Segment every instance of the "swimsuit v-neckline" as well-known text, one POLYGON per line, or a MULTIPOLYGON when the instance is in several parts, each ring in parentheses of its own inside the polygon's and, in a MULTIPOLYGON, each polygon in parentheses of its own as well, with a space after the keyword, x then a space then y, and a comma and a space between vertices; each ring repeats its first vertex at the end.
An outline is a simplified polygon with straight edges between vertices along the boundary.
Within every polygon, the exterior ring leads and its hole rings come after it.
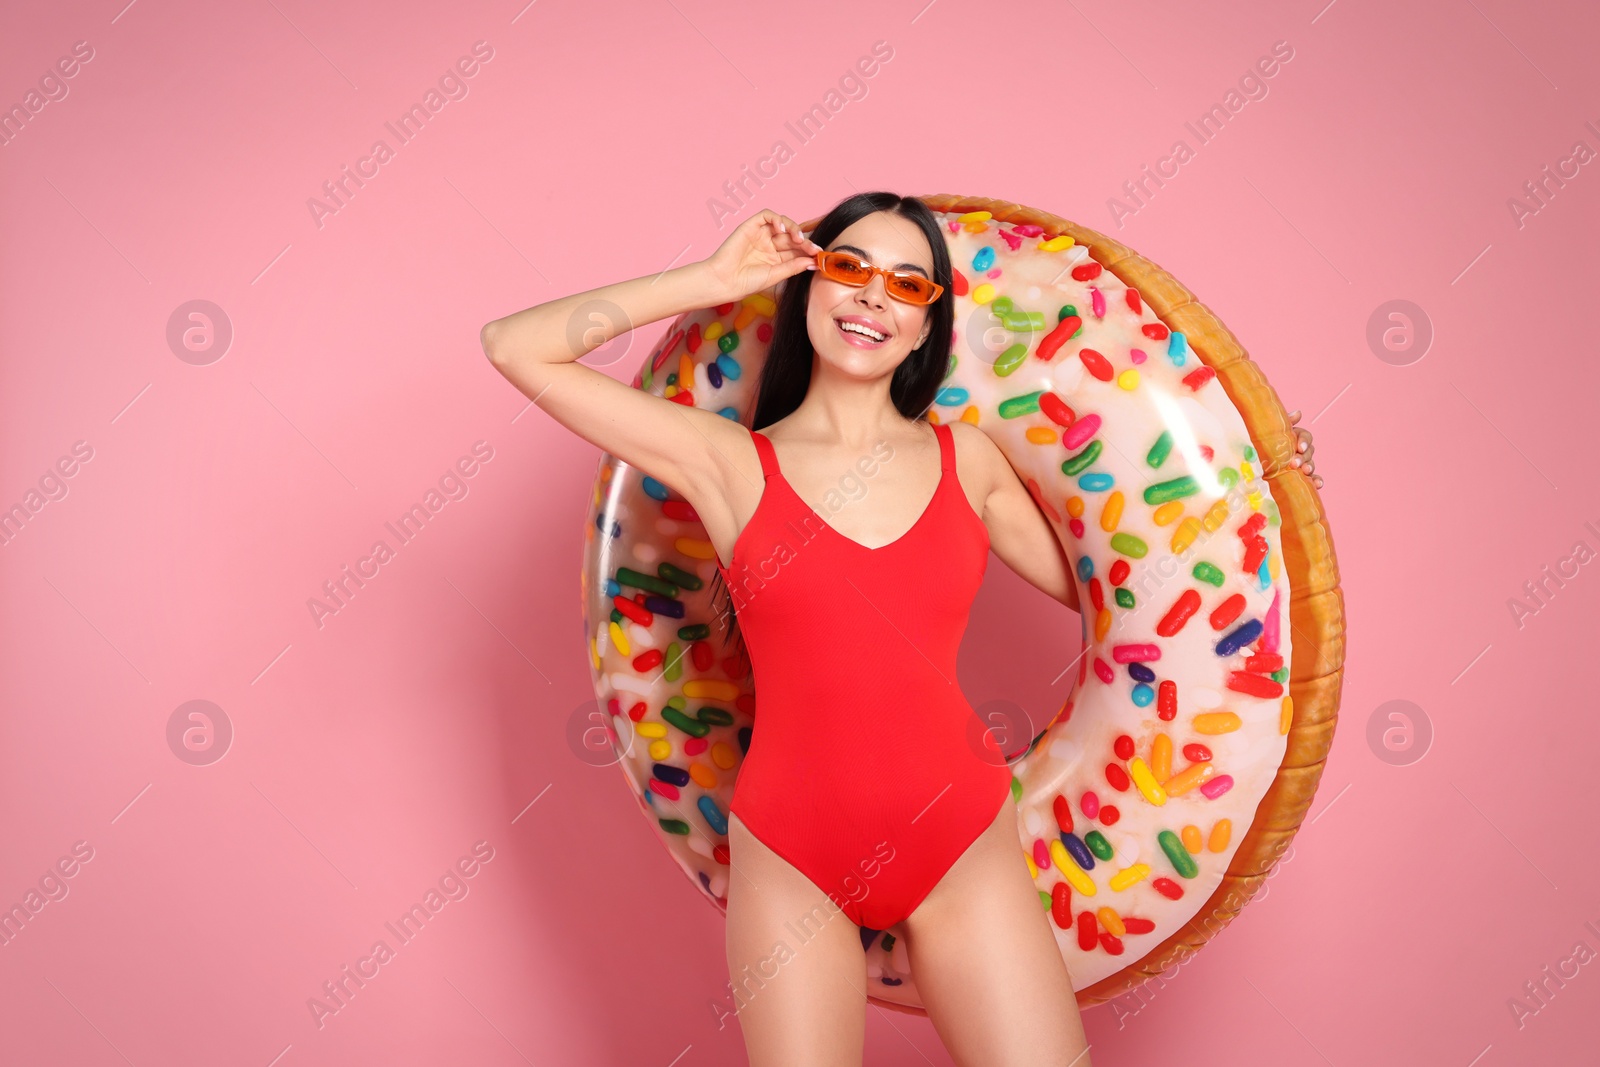
MULTIPOLYGON (((791 496, 810 512, 834 537, 867 553, 882 552, 903 542, 925 524, 945 489, 951 470, 944 464, 944 443, 938 442, 941 469, 936 487, 911 527, 890 541, 875 547, 865 545, 843 534, 835 528, 813 507, 802 498, 783 474, 774 448, 771 452, 775 476, 789 492, 791 496)), ((766 438, 770 450, 772 446, 770 438, 766 438)), ((935 427, 937 443, 939 427, 935 427)), ((759 430, 751 433, 759 435, 759 430)))

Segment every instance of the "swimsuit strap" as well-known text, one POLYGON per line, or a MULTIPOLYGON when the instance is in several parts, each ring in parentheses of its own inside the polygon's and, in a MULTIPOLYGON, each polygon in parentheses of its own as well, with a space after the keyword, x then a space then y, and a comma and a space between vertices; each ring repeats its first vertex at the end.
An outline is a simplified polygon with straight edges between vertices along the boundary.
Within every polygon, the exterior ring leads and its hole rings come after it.
POLYGON ((935 423, 934 427, 939 444, 941 456, 941 471, 955 471, 957 467, 952 435, 949 426, 943 423, 935 423))
POLYGON ((780 474, 778 464, 772 444, 761 432, 752 430, 752 435, 760 460, 764 477, 769 479, 773 476, 780 474))

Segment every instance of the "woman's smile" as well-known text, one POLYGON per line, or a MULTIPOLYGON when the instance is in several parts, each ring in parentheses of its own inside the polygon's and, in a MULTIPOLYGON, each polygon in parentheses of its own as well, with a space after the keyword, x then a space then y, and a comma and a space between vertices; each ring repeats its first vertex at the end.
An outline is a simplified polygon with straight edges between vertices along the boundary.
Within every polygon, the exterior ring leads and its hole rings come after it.
POLYGON ((847 315, 835 319, 835 327, 847 342, 858 347, 873 349, 880 347, 892 336, 882 325, 875 320, 858 315, 847 315))

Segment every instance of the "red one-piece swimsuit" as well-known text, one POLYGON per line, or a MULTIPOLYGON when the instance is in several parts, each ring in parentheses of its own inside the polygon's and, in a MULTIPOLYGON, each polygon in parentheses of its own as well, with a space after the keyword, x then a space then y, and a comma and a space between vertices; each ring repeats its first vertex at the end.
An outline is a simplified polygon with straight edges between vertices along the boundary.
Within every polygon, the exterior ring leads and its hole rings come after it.
POLYGON ((781 473, 772 444, 761 432, 752 432, 766 481, 757 509, 736 541, 730 566, 721 566, 756 681, 757 704, 749 746, 729 807, 755 836, 817 885, 856 925, 879 932, 907 918, 1009 801, 1011 771, 957 683, 957 654, 988 561, 989 534, 959 485, 950 428, 936 423, 942 473, 932 498, 914 525, 894 542, 872 549, 841 535, 800 498, 781 473))

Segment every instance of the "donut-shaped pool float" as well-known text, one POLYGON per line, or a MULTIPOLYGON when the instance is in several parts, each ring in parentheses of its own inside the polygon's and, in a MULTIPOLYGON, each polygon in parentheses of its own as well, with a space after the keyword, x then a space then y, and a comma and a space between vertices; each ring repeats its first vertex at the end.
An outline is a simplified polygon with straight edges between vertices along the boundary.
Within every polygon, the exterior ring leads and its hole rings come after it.
MULTIPOLYGON (((990 435, 1025 482, 1074 562, 1085 649, 1071 694, 1027 748, 1009 758, 1020 844, 1083 1006, 1106 1001, 1183 962, 1239 913, 1287 847, 1311 802, 1335 725, 1343 662, 1343 609, 1330 533, 1310 478, 1289 465, 1297 438, 1275 394, 1233 335, 1174 278, 1119 243, 1069 221, 1011 203, 946 195, 921 197, 942 223, 954 267, 955 331, 951 365, 928 419, 971 422, 990 435)), ((690 504, 642 471, 601 456, 580 583, 595 693, 610 722, 616 759, 659 840, 708 899, 724 909, 729 876, 726 816, 757 719, 751 666, 728 616, 733 603, 711 543, 690 504)), ((633 387, 749 423, 779 287, 674 321, 633 380, 633 387)), ((900 930, 863 932, 872 1002, 924 1014, 900 930)))

